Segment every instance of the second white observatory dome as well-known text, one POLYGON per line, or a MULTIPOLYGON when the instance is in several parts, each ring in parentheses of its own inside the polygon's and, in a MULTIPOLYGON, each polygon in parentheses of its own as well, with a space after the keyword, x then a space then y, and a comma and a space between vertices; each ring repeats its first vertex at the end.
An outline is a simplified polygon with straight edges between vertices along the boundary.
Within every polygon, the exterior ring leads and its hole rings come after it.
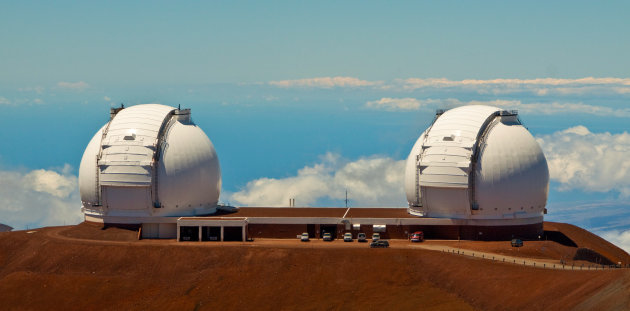
POLYGON ((496 219, 539 218, 541 223, 545 208, 548 194, 549 174, 546 160, 540 147, 534 138, 521 123, 515 111, 507 111, 495 107, 472 105, 455 108, 436 115, 436 119, 430 127, 422 133, 414 145, 406 163, 405 178, 405 188, 410 213, 420 216, 443 218, 466 219, 496 219))

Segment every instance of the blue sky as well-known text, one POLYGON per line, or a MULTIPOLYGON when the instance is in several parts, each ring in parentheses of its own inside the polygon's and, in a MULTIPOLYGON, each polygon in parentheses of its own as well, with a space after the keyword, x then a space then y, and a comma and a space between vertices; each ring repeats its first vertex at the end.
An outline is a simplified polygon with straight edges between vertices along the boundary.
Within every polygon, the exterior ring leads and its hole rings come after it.
POLYGON ((576 78, 588 76, 625 76, 630 65, 626 52, 629 48, 627 12, 630 8, 628 2, 546 1, 516 2, 495 1, 485 2, 442 1, 438 2, 406 2, 358 1, 302 3, 293 1, 237 2, 224 3, 204 2, 113 1, 100 3, 73 1, 4 1, 0 6, 1 84, 56 83, 60 81, 85 81, 97 87, 175 86, 189 84, 255 82, 325 76, 353 76, 371 80, 417 77, 444 77, 452 79, 528 78, 551 77, 576 78))
POLYGON ((192 108, 194 121, 209 135, 219 154, 223 175, 223 201, 252 205, 265 192, 264 204, 282 204, 291 195, 302 205, 342 205, 343 190, 348 187, 354 206, 403 206, 400 166, 418 135, 429 125, 437 109, 477 103, 519 110, 521 118, 546 151, 552 174, 548 219, 573 223, 597 232, 625 247, 630 247, 630 123, 630 39, 627 2, 475 2, 319 2, 315 3, 281 2, 179 3, 165 2, 0 2, 0 163, 0 222, 20 228, 80 221, 76 176, 83 149, 96 130, 108 120, 108 109, 123 102, 127 105, 153 103, 192 108))

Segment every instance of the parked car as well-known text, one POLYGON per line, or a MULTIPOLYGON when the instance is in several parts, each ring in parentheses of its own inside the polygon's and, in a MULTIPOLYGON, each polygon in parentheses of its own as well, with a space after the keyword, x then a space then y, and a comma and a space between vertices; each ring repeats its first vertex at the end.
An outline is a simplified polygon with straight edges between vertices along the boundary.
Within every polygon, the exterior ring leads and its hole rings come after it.
POLYGON ((389 246, 389 244, 387 240, 377 240, 370 243, 370 248, 388 248, 389 246))
POLYGON ((523 241, 519 239, 512 239, 511 242, 511 246, 514 247, 522 247, 523 245, 523 241))
POLYGON ((359 233, 357 237, 358 242, 367 242, 367 238, 365 233, 359 233))
POLYGON ((323 241, 332 241, 332 234, 328 232, 325 232, 323 235, 323 241))
POLYGON ((411 239, 410 237, 411 242, 422 242, 424 240, 424 236, 422 231, 417 231, 413 233, 412 232, 411 239))
POLYGON ((343 238, 344 242, 352 242, 353 240, 352 234, 350 233, 345 233, 343 238))
POLYGON ((308 242, 309 240, 309 234, 305 232, 306 233, 302 233, 301 238, 300 238, 302 242, 308 242))
POLYGON ((373 233, 372 236, 372 241, 376 241, 380 240, 380 234, 378 233, 373 233))

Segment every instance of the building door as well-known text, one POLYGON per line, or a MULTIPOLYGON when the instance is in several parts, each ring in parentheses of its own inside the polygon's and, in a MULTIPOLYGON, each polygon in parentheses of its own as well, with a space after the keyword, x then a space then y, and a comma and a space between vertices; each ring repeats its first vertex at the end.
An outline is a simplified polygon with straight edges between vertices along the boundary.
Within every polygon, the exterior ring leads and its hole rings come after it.
POLYGON ((330 233, 332 236, 333 241, 337 236, 337 225, 331 225, 321 224, 320 227, 320 237, 323 237, 324 233, 330 233))
POLYGON ((224 234, 223 241, 243 241, 243 227, 239 226, 229 226, 231 227, 225 226, 227 227, 223 227, 223 232, 224 234))
POLYGON ((309 238, 316 238, 316 233, 315 224, 307 224, 307 231, 309 235, 309 238))
POLYGON ((181 226, 180 229, 180 241, 198 241, 199 239, 199 228, 196 226, 181 226))
POLYGON ((151 206, 151 191, 150 187, 133 187, 111 186, 102 186, 102 196, 104 200, 104 204, 110 209, 115 210, 140 210, 149 208, 151 206))
POLYGON ((221 227, 217 226, 206 226, 202 227, 202 241, 221 241, 221 227))

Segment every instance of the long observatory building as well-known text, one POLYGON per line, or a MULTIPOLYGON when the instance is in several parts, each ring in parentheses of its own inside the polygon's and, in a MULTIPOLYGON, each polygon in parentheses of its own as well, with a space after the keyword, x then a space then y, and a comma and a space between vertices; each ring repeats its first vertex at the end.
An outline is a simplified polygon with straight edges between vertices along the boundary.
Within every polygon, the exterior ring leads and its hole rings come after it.
POLYGON ((294 198, 284 207, 247 207, 235 208, 218 204, 221 187, 221 172, 216 151, 209 138, 192 120, 190 110, 153 104, 111 109, 109 121, 99 129, 88 144, 81 161, 79 179, 82 208, 86 221, 115 225, 130 225, 139 227, 143 238, 176 238, 180 241, 241 241, 254 238, 293 238, 305 232, 312 238, 321 238, 324 233, 331 233, 333 238, 340 238, 346 233, 369 235, 378 231, 382 238, 406 238, 413 232, 423 230, 426 238, 486 240, 503 240, 515 237, 535 238, 543 233, 543 216, 546 211, 549 176, 546 160, 539 145, 520 121, 516 112, 485 106, 465 106, 437 113, 433 123, 419 136, 406 161, 404 186, 408 203, 408 207, 374 208, 353 208, 296 207, 294 198))

